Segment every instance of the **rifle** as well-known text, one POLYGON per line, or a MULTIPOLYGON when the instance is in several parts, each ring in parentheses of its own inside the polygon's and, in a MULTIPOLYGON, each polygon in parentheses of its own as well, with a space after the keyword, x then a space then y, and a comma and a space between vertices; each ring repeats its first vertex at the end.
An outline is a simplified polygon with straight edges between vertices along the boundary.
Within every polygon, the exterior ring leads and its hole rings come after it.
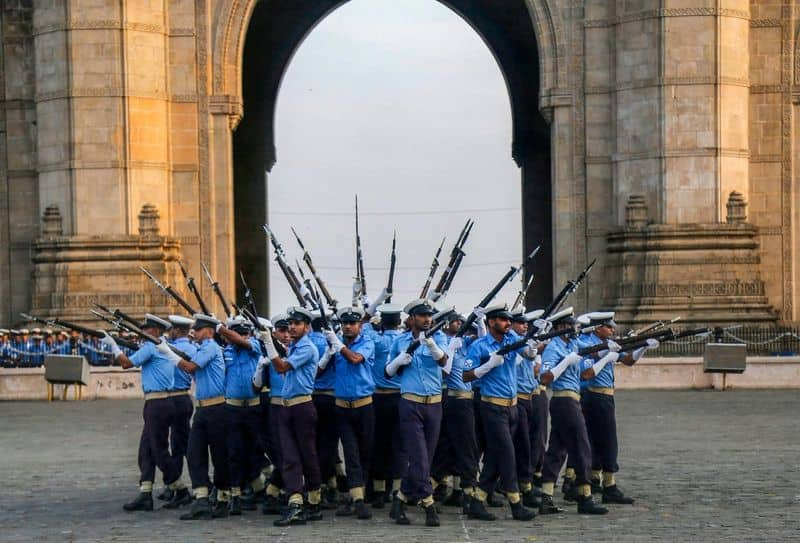
POLYGON ((393 234, 392 248, 390 257, 390 261, 389 274, 387 282, 387 293, 386 304, 391 302, 393 287, 395 273, 396 267, 396 230, 393 234))
POLYGON ((163 285, 148 271, 144 267, 140 267, 140 269, 158 288, 178 302, 191 316, 198 312, 187 303, 172 287, 163 285))
MULTIPOLYGON (((75 331, 89 337, 100 339, 106 335, 104 331, 89 328, 73 323, 56 318, 49 319, 44 319, 20 312, 20 316, 28 321, 41 323, 47 326, 58 326, 66 329, 75 331)), ((138 344, 120 338, 115 341, 129 348, 138 349, 138 344)))
POLYGON ((285 260, 285 254, 281 245, 270 228, 265 224, 263 228, 274 249, 275 255, 275 260, 278 264, 291 289, 298 301, 299 305, 305 307, 307 303, 301 292, 301 284, 292 270, 285 260))
POLYGON ((226 316, 231 316, 231 312, 228 304, 221 290, 217 281, 214 281, 206 265, 201 262, 201 266, 213 290, 217 296, 223 308, 224 312, 226 316))
POLYGON ((451 250, 449 260, 447 266, 443 272, 435 288, 432 297, 434 301, 442 297, 446 292, 452 282, 456 272, 464 255, 463 248, 474 224, 472 220, 468 219, 460 234, 451 250))
POLYGON ((319 275, 314 265, 310 255, 294 228, 290 228, 303 252, 303 256, 302 257, 313 277, 315 281, 318 285, 326 301, 330 306, 335 307, 339 303, 333 297, 319 275))
MULTIPOLYGON (((555 330, 542 334, 535 335, 529 338, 523 338, 514 342, 505 345, 498 349, 495 354, 501 355, 505 355, 509 353, 525 347, 530 339, 539 342, 548 340, 555 337, 564 336, 570 338, 577 335, 577 331, 574 329, 569 329, 555 330)), ((490 355, 486 355, 481 358, 481 363, 488 361, 490 355)))
MULTIPOLYGON (((690 329, 677 333, 670 328, 666 328, 634 336, 621 338, 614 340, 622 347, 624 351, 630 351, 646 345, 648 339, 656 339, 660 341, 665 341, 709 333, 709 328, 690 329)), ((609 349, 606 341, 598 344, 579 349, 578 354, 585 356, 609 349)))
MULTIPOLYGON (((427 331, 423 331, 427 337, 432 337, 435 333, 439 331, 447 325, 447 319, 441 319, 440 321, 432 325, 427 331)), ((420 347, 421 343, 419 339, 414 339, 409 345, 406 350, 407 354, 413 355, 416 350, 420 347)))
MULTIPOLYGON (((249 312, 255 319, 250 319, 257 328, 258 329, 263 329, 258 320, 258 313, 255 301, 251 290, 246 282, 243 272, 240 269, 240 277, 244 291, 245 300, 250 311, 249 312)), ((237 309, 238 314, 242 314, 243 309, 237 309)))
POLYGON ((197 288, 193 277, 189 276, 187 271, 184 266, 181 260, 178 260, 178 263, 181 270, 182 274, 186 281, 188 289, 192 292, 196 299, 200 307, 201 311, 205 314, 210 315, 209 310, 201 296, 197 288))
POLYGON ((554 313, 556 313, 570 295, 576 291, 579 286, 591 270, 597 259, 593 259, 580 273, 575 280, 569 280, 559 293, 544 310, 544 312, 540 318, 545 319, 554 313))
POLYGON ((653 323, 640 329, 633 329, 626 334, 626 337, 629 337, 641 334, 652 330, 656 330, 668 325, 673 324, 678 321, 682 317, 678 316, 666 322, 660 320, 653 323))
POLYGON ((434 276, 440 265, 440 263, 438 259, 441 253, 444 244, 447 236, 445 236, 439 246, 434 256, 429 273, 426 280, 421 292, 419 298, 425 299, 426 298, 434 276))
POLYGON ((318 308, 317 303, 315 299, 312 295, 312 291, 314 290, 313 286, 311 282, 305 275, 298 261, 295 262, 297 268, 299 272, 304 286, 305 286, 306 292, 302 292, 302 287, 301 291, 304 298, 311 308, 312 310, 318 308))
POLYGON ((93 306, 94 305, 103 311, 114 316, 117 320, 126 321, 137 326, 139 322, 131 316, 125 313, 118 309, 112 310, 101 304, 97 302, 93 302, 93 306))
MULTIPOLYGON (((540 250, 540 246, 537 246, 523 261, 519 267, 512 266, 482 300, 479 302, 478 307, 485 308, 497 295, 504 286, 513 280, 516 275, 529 264, 540 250)), ((456 334, 457 337, 462 337, 470 328, 477 318, 473 310, 456 334)))
MULTIPOLYGON (((162 339, 151 335, 143 331, 139 326, 111 319, 94 310, 90 310, 92 314, 118 328, 135 334, 141 338, 155 345, 159 345, 162 341, 162 339)), ((191 357, 168 342, 166 343, 173 352, 185 360, 191 361, 191 357)))
POLYGON ((512 312, 517 309, 522 302, 523 302, 526 295, 533 281, 534 277, 535 276, 531 275, 528 280, 524 287, 520 290, 514 303, 511 307, 512 312))
POLYGON ((363 254, 359 229, 358 199, 356 194, 355 201, 355 219, 356 241, 356 271, 357 275, 356 279, 360 284, 360 296, 366 296, 367 292, 365 278, 363 254))

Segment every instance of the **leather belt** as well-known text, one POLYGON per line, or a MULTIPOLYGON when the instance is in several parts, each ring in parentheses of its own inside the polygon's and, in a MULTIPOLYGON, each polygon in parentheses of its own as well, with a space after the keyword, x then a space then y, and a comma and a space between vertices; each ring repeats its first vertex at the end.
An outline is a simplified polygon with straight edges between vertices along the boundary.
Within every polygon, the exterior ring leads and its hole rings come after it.
POLYGON ((168 397, 172 397, 185 396, 183 395, 189 396, 191 392, 187 389, 183 390, 179 390, 173 391, 168 392, 168 397))
POLYGON ((541 389, 538 387, 531 392, 531 397, 539 395, 541 393, 541 389))
POLYGON ((491 404, 504 407, 511 407, 517 405, 517 397, 515 397, 510 399, 506 398, 502 398, 487 396, 481 396, 481 401, 491 404))
POLYGON ((328 396, 335 397, 335 394, 333 389, 321 389, 317 390, 314 390, 312 394, 316 396, 320 395, 324 396, 328 396))
POLYGON ((268 393, 270 392, 270 388, 267 386, 262 386, 260 390, 261 393, 268 393))
POLYGON ((539 387, 539 391, 541 392, 545 392, 547 389, 547 387, 543 385, 540 385, 539 387))
POLYGON ((588 387, 589 392, 611 396, 615 395, 614 394, 614 388, 610 387, 588 387))
POLYGON ((389 394, 397 394, 401 393, 399 388, 394 389, 386 388, 377 388, 374 390, 374 394, 386 395, 389 394))
POLYGON ((144 395, 145 401, 149 400, 160 399, 164 399, 169 397, 169 392, 164 391, 162 392, 153 392, 145 393, 144 395))
POLYGON ((419 395, 411 393, 402 393, 401 398, 417 403, 424 404, 433 404, 440 403, 442 398, 441 394, 430 395, 428 396, 419 395))
POLYGON ((285 407, 290 407, 312 401, 312 395, 300 395, 302 396, 297 396, 287 399, 282 399, 281 404, 285 407))
POLYGON ((519 392, 517 395, 517 398, 523 400, 530 401, 533 395, 533 393, 523 393, 519 392))
POLYGON ((270 404, 272 405, 276 405, 283 406, 283 398, 279 397, 271 397, 270 400, 270 404))
POLYGON ((569 398, 576 401, 580 401, 580 396, 577 392, 569 390, 561 390, 557 391, 553 391, 552 397, 558 397, 569 398))
POLYGON ((335 403, 337 407, 349 409, 354 409, 358 408, 372 404, 372 396, 367 396, 356 400, 349 401, 337 398, 335 403))
POLYGON ((240 399, 236 399, 226 398, 225 401, 226 404, 237 407, 250 407, 260 405, 260 398, 256 398, 240 399))
POLYGON ((203 407, 207 407, 220 405, 226 402, 224 396, 219 396, 206 399, 197 399, 197 406, 202 408, 203 407))
POLYGON ((474 395, 473 391, 469 390, 458 390, 452 389, 448 391, 447 396, 448 399, 473 399, 474 395))

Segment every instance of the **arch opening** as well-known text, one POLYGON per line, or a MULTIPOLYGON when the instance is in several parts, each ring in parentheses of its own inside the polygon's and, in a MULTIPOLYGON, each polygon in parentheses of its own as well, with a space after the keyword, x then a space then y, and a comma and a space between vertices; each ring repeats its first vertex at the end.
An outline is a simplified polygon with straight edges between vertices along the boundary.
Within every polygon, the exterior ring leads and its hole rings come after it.
MULTIPOLYGON (((281 81, 294 54, 304 39, 322 19, 348 0, 297 0, 287 3, 276 0, 264 0, 256 4, 251 15, 245 41, 242 74, 244 115, 233 137, 234 169, 234 196, 237 269, 250 269, 249 284, 260 292, 268 292, 267 262, 268 250, 262 238, 256 238, 267 217, 267 185, 269 173, 276 160, 275 131, 275 111, 281 81)), ((494 56, 505 80, 511 105, 512 137, 511 155, 521 171, 522 246, 520 256, 541 243, 542 249, 531 271, 536 278, 528 297, 529 305, 547 304, 552 294, 552 236, 550 152, 550 129, 539 110, 539 58, 531 15, 525 0, 439 0, 462 17, 480 36, 494 56)), ((259 302, 267 309, 266 296, 259 302)))

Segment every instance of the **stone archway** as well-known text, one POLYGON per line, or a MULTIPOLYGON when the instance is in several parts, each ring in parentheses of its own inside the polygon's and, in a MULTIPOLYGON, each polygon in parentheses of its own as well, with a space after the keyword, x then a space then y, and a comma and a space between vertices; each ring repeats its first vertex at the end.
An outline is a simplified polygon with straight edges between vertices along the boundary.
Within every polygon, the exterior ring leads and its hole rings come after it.
MULTIPOLYGON (((266 217, 266 177, 276 158, 273 130, 274 112, 280 81, 296 49, 319 21, 348 0, 303 0, 278 8, 270 0, 229 0, 219 7, 213 32, 213 65, 212 84, 210 142, 210 194, 223 198, 212 206, 214 222, 208 225, 217 262, 230 262, 229 279, 232 285, 236 267, 265 271, 250 281, 259 291, 267 292, 265 243, 233 243, 233 232, 256 232, 266 217), (257 53, 248 53, 248 36, 258 36, 257 53)), ((523 251, 542 243, 544 258, 538 259, 536 290, 531 293, 532 303, 547 303, 554 286, 572 272, 579 247, 573 211, 583 207, 573 189, 571 151, 571 98, 557 84, 565 80, 560 28, 547 0, 503 0, 501 5, 488 1, 438 0, 460 15, 483 39, 494 55, 506 80, 512 106, 513 138, 511 153, 522 173, 523 251)))

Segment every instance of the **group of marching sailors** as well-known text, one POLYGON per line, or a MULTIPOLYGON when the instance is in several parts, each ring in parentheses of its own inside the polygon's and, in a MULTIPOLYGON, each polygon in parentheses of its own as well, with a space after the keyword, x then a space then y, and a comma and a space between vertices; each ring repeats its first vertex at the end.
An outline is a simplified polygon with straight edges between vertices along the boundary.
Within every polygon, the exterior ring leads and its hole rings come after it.
POLYGON ((577 503, 578 514, 606 514, 606 504, 632 504, 616 483, 618 449, 614 397, 614 365, 632 365, 659 342, 651 338, 627 352, 615 339, 614 313, 595 312, 575 317, 571 307, 545 316, 543 311, 510 310, 505 303, 476 307, 467 317, 424 298, 401 305, 386 303, 386 289, 376 302, 341 308, 334 314, 297 306, 257 322, 239 315, 221 321, 207 314, 162 317, 148 314, 139 328, 156 341, 143 341, 137 351, 127 355, 107 333, 101 340, 122 368, 140 367, 145 400, 138 456, 140 475, 138 496, 124 507, 126 511, 152 510, 156 467, 162 472, 165 489, 159 496, 168 510, 189 506, 180 518, 186 520, 218 518, 258 509, 277 516, 277 527, 321 520, 324 509, 335 509, 335 515, 369 519, 377 509, 389 508, 389 517, 398 524, 411 524, 410 507, 421 506, 426 526, 439 526, 439 507, 457 506, 469 520, 494 521, 499 517, 491 510, 507 502, 513 519, 523 521, 564 511, 555 503, 555 486, 565 464, 562 500, 577 503), (182 480, 185 457, 192 490, 182 480))

